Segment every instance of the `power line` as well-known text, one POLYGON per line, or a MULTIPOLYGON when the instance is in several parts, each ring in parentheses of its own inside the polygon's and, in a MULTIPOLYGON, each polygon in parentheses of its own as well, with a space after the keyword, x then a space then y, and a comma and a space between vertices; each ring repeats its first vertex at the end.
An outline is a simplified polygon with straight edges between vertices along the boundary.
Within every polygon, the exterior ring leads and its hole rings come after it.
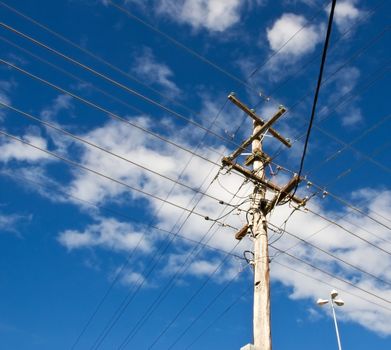
POLYGON ((88 66, 74 59, 31 37, 4 23, 0 23, 0 25, 6 29, 42 47, 51 52, 76 65, 120 88, 129 93, 136 96, 141 99, 152 105, 161 109, 168 113, 193 125, 211 134, 221 140, 225 141, 232 142, 231 140, 227 139, 220 135, 206 128, 202 125, 188 118, 166 106, 150 98, 131 88, 88 66))
MULTIPOLYGON (((378 10, 386 3, 386 0, 380 0, 370 11, 366 11, 360 14, 355 22, 347 28, 344 32, 340 34, 338 38, 336 38, 332 46, 328 50, 329 54, 336 49, 339 44, 342 43, 344 38, 351 32, 356 29, 357 25, 362 22, 364 22, 368 19, 378 10)), ((272 90, 270 94, 273 95, 291 80, 298 76, 299 73, 306 70, 316 59, 322 55, 322 53, 316 54, 313 57, 301 66, 285 80, 277 85, 277 87, 272 90)))
MULTIPOLYGON (((324 116, 319 118, 319 122, 322 122, 330 117, 332 112, 336 111, 338 107, 347 103, 356 96, 362 93, 366 90, 378 80, 383 77, 384 73, 389 69, 389 62, 385 63, 387 64, 382 64, 380 69, 374 73, 369 76, 373 78, 370 82, 362 87, 360 91, 353 93, 353 89, 346 92, 333 104, 333 108, 329 109, 327 105, 322 107, 318 114, 320 116, 325 112, 324 116), (386 67, 384 70, 384 66, 386 67)), ((324 84, 339 72, 342 68, 350 63, 354 58, 358 57, 361 53, 365 51, 389 30, 389 26, 385 26, 378 34, 369 41, 369 43, 355 51, 348 59, 322 81, 322 85, 324 84)), ((297 102, 292 105, 288 110, 286 114, 287 115, 297 108, 304 101, 305 97, 309 95, 309 91, 299 98, 297 102)), ((296 135, 292 143, 293 144, 306 136, 306 133, 296 135)), ((281 154, 284 149, 281 145, 272 157, 274 159, 281 154)))
MULTIPOLYGON (((272 247, 283 254, 288 256, 300 262, 309 266, 314 269, 319 271, 326 275, 327 275, 332 278, 342 282, 363 292, 389 304, 391 304, 391 301, 384 298, 372 292, 367 290, 348 280, 346 280, 329 272, 318 267, 306 261, 276 247, 271 245, 272 247)), ((384 308, 390 311, 391 311, 391 308, 386 307, 382 306, 384 308)))
MULTIPOLYGON (((93 346, 97 345, 98 347, 101 344, 110 331, 115 325, 115 324, 119 319, 130 303, 136 295, 138 291, 142 286, 145 280, 141 280, 137 288, 133 293, 128 295, 124 300, 120 306, 116 311, 111 319, 99 336, 96 340, 93 346)), ((168 248, 172 242, 168 242, 167 246, 160 253, 160 254, 155 262, 154 266, 149 270, 148 275, 152 273, 157 264, 160 260, 164 253, 168 248)), ((226 104, 226 101, 218 112, 211 124, 211 128, 213 126, 226 104)), ((179 233, 182 228, 185 224, 189 216, 182 222, 180 226, 177 231, 179 233)), ((204 139, 208 135, 205 133, 203 138, 200 142, 196 149, 201 145, 204 139)), ((189 160, 184 169, 186 169, 190 162, 189 160)), ((209 230, 202 239, 203 240, 207 234, 208 234, 209 230)), ((216 175, 215 179, 219 177, 216 175)), ((179 220, 178 218, 177 222, 178 224, 179 220)), ((174 227, 177 225, 175 223, 174 227)), ((214 226, 212 225, 210 229, 214 226)), ((235 195, 232 196, 235 198, 235 195)), ((197 204, 198 204, 200 199, 197 204)))
MULTIPOLYGON (((60 157, 56 155, 51 152, 44 150, 31 144, 6 133, 0 131, 0 133, 4 135, 13 138, 11 139, 17 140, 21 142, 31 146, 51 155, 56 157, 72 165, 74 165, 80 167, 85 170, 91 171, 94 173, 102 176, 103 175, 86 167, 82 166, 63 157, 60 157)), ((129 185, 123 184, 127 187, 129 187, 140 192, 144 194, 147 194, 143 191, 141 191, 132 187, 129 186, 129 185)), ((120 184, 123 183, 118 181, 111 178, 110 177, 111 180, 116 182, 120 184)), ((163 200, 155 196, 152 196, 153 198, 163 200)), ((172 202, 165 201, 165 203, 173 204, 172 203, 172 202)), ((189 214, 193 213, 198 214, 192 210, 189 214)), ((225 226, 229 226, 230 225, 224 224, 225 226)), ((110 178, 106 176, 105 176, 103 177, 110 178)), ((184 209, 183 207, 180 208, 184 209)), ((189 211, 188 208, 187 211, 189 211)))
MULTIPOLYGON (((13 110, 30 119, 37 121, 46 126, 50 127, 67 135, 75 139, 88 145, 96 148, 109 154, 131 163, 138 166, 147 171, 151 172, 156 175, 162 176, 164 178, 168 179, 176 184, 189 188, 193 190, 197 193, 200 193, 207 196, 207 197, 214 198, 214 197, 200 191, 196 189, 191 188, 177 181, 167 177, 152 170, 143 166, 141 166, 136 163, 105 149, 68 132, 67 131, 57 127, 51 123, 45 122, 29 114, 7 105, 0 102, 0 104, 13 110)), ((119 278, 122 271, 129 262, 131 257, 141 243, 142 239, 141 237, 137 244, 129 255, 125 262, 120 269, 113 280, 112 283, 95 310, 92 315, 87 322, 86 326, 82 330, 72 347, 73 349, 89 325, 106 298, 115 284, 119 278)), ((224 201, 218 200, 219 202, 224 204, 224 201)))
MULTIPOLYGON (((124 213, 92 202, 81 198, 62 190, 55 188, 50 188, 48 186, 36 181, 34 181, 27 177, 16 173, 15 172, 11 173, 5 170, 0 170, 0 175, 8 176, 12 180, 19 179, 24 182, 28 182, 35 185, 47 190, 54 191, 64 196, 77 201, 84 204, 98 209, 108 213, 113 214, 124 219, 134 221, 138 219, 136 218, 124 213)), ((166 234, 171 235, 175 235, 175 237, 192 244, 196 244, 200 243, 203 247, 223 254, 229 254, 233 257, 238 259, 242 259, 242 257, 236 254, 228 252, 217 247, 212 246, 208 244, 200 242, 196 240, 190 238, 183 235, 177 234, 169 230, 164 229, 155 225, 137 222, 137 225, 140 225, 148 229, 154 229, 166 234)))
MULTIPOLYGON (((269 227, 271 230, 277 233, 281 233, 281 231, 282 231, 290 236, 291 236, 303 243, 327 255, 336 260, 341 262, 346 265, 350 267, 379 281, 384 284, 391 286, 391 282, 385 280, 369 272, 364 270, 357 266, 345 260, 310 242, 294 234, 271 223, 268 224, 272 226, 273 227, 269 227)), ((275 242, 272 243, 275 244, 275 242)))
MULTIPOLYGON (((322 56, 318 79, 314 97, 312 109, 309 123, 307 131, 304 145, 303 152, 301 159, 298 174, 298 176, 300 179, 304 164, 304 160, 306 155, 308 144, 316 109, 320 87, 322 82, 323 72, 326 60, 327 55, 327 51, 331 34, 336 0, 332 0, 327 29, 322 56)), ((295 195, 298 187, 298 183, 294 189, 291 198, 295 195)))
POLYGON ((269 97, 260 91, 256 90, 256 88, 247 82, 239 78, 205 57, 201 55, 192 49, 186 46, 171 36, 165 33, 159 29, 155 26, 147 22, 134 14, 127 9, 110 0, 107 0, 107 3, 111 5, 118 10, 123 13, 130 18, 138 22, 168 40, 176 46, 184 50, 192 55, 225 75, 238 83, 254 92, 258 95, 263 99, 267 101, 269 100, 269 97))
MULTIPOLYGON (((147 225, 144 223, 141 225, 149 229, 155 229, 169 235, 175 235, 175 237, 183 240, 192 244, 199 244, 203 247, 223 254, 228 255, 227 254, 237 259, 243 259, 242 257, 231 252, 228 252, 216 247, 211 246, 205 243, 200 242, 174 232, 163 229, 154 225, 147 225)), ((51 192, 53 190, 58 193, 65 196, 101 210, 128 220, 134 221, 135 218, 123 213, 113 209, 96 204, 68 193, 57 188, 55 189, 50 188, 51 192)), ((121 271, 119 271, 114 278, 111 284, 88 320, 82 331, 72 347, 73 349, 90 324, 104 302, 108 296, 118 278, 116 278, 120 276, 121 271)), ((0 174, 5 175, 15 180, 15 178, 23 179, 23 183, 29 182, 35 185, 37 185, 47 190, 49 189, 47 185, 46 186, 41 183, 32 180, 24 176, 19 175, 14 172, 12 174, 1 169, 0 174)), ((127 258, 123 266, 125 266, 128 260, 127 258)), ((122 270, 122 267, 119 269, 122 270)))
MULTIPOLYGON (((144 195, 163 202, 169 204, 174 207, 196 215, 205 219, 205 215, 193 211, 187 208, 181 206, 175 203, 161 198, 155 195, 134 187, 119 180, 92 169, 88 167, 75 162, 69 159, 42 148, 10 134, 0 130, 0 134, 7 137, 11 139, 22 143, 28 146, 43 152, 68 164, 99 176, 107 179, 108 180, 144 195)), ((224 224, 225 227, 231 227, 228 224, 224 224)))
POLYGON ((174 99, 158 90, 150 86, 139 79, 138 80, 135 76, 124 70, 119 68, 110 62, 101 57, 82 46, 77 44, 69 39, 32 18, 17 10, 9 5, 4 3, 0 1, 0 5, 4 6, 9 10, 37 26, 47 32, 64 42, 73 47, 79 50, 88 56, 101 63, 131 80, 152 91, 156 94, 162 97, 168 101, 182 107, 189 112, 193 114, 197 114, 194 110, 179 101, 174 99))
POLYGON ((221 205, 225 202, 218 198, 186 184, 180 182, 172 178, 140 164, 118 154, 96 144, 63 129, 59 127, 54 124, 43 120, 28 113, 6 104, 0 101, 0 105, 9 109, 15 112, 28 119, 33 120, 41 124, 50 128, 66 135, 80 142, 112 156, 142 169, 150 173, 172 182, 192 191, 203 195, 209 198, 218 201, 221 205))
MULTIPOLYGON (((341 66, 330 76, 324 81, 327 81, 329 79, 341 69, 342 69, 343 66, 347 64, 347 62, 346 62, 341 66)), ((375 38, 376 40, 383 34, 384 34, 384 30, 383 29, 383 33, 382 33, 376 38, 375 38)), ((375 41, 375 40, 372 39, 371 44, 375 41)), ((101 92, 105 93, 104 92, 100 90, 100 92, 101 92)), ((360 50, 359 51, 359 52, 363 50, 362 49, 360 50)), ((348 63, 351 59, 351 58, 348 61, 348 63)), ((129 108, 130 106, 128 104, 129 108)), ((135 108, 133 107, 131 107, 131 108, 135 108)), ((357 55, 356 53, 355 55, 357 55)), ((76 79, 78 79, 77 77, 76 79)), ((112 95, 111 97, 113 97, 112 95)), ((231 143, 233 143, 232 141, 231 143)))
MULTIPOLYGON (((308 22, 303 25, 286 41, 265 60, 251 72, 247 78, 248 79, 252 78, 261 68, 265 67, 266 64, 272 60, 272 58, 279 54, 283 49, 285 47, 303 30, 307 27, 309 22, 310 24, 312 20, 313 20, 320 14, 324 11, 327 6, 320 6, 318 10, 311 18, 308 22)), ((325 4, 328 5, 328 1, 325 1, 325 4)))
MULTIPOLYGON (((143 315, 135 325, 128 333, 118 348, 119 349, 124 348, 130 342, 145 323, 161 303, 166 297, 173 287, 176 280, 184 274, 187 270, 186 264, 190 264, 192 260, 189 260, 196 257, 202 252, 202 248, 197 251, 196 252, 197 246, 186 256, 184 263, 182 264, 183 268, 178 270, 165 286, 162 291, 154 301, 149 308, 143 315)), ((211 230, 207 230, 209 231, 202 237, 201 241, 209 242, 214 235, 213 233, 208 239, 207 236, 211 230)), ((238 193, 241 187, 241 185, 236 192, 238 193)), ((214 222, 210 228, 211 229, 215 224, 214 222)))
POLYGON ((377 161, 370 156, 358 150, 351 145, 353 145, 373 131, 378 128, 386 122, 391 118, 391 113, 383 117, 369 128, 368 128, 360 135, 353 140, 347 143, 328 132, 322 129, 318 128, 315 124, 314 127, 324 134, 338 142, 344 146, 339 149, 314 167, 307 171, 307 175, 326 163, 340 155, 344 150, 348 148, 357 153, 360 157, 365 159, 369 161, 385 171, 391 174, 391 169, 385 165, 377 161))
POLYGON ((243 299, 243 297, 250 293, 252 290, 252 286, 246 290, 241 294, 220 313, 212 322, 208 324, 208 326, 204 328, 204 330, 200 333, 198 335, 185 349, 186 350, 190 348, 206 333, 210 330, 212 326, 216 323, 228 313, 239 301, 243 299))
MULTIPOLYGON (((371 80, 366 84, 358 91, 354 92, 352 89, 343 94, 333 105, 333 106, 330 110, 327 105, 322 107, 318 114, 320 116, 319 123, 324 121, 330 117, 335 110, 344 105, 354 98, 366 91, 370 87, 379 80, 384 77, 384 75, 390 68, 390 61, 381 64, 378 70, 370 74, 371 80), (321 115, 324 113, 323 117, 321 115)), ((309 94, 304 94, 298 102, 293 105, 286 113, 287 114, 296 108, 296 107, 305 100, 302 100, 309 94)), ((306 133, 303 133, 296 136, 292 142, 292 145, 300 140, 306 136, 306 133)), ((271 158, 274 159, 280 155, 285 148, 280 147, 271 158)), ((326 78, 323 83, 332 77, 336 72, 335 72, 326 78)), ((347 65, 346 61, 343 65, 347 65)))
MULTIPOLYGON (((318 230, 306 237, 306 241, 307 240, 312 237, 324 230, 333 225, 330 221, 329 224, 318 230)), ((328 182, 328 186, 331 184, 336 182, 351 172, 345 171, 344 171, 332 181, 328 182)), ((363 230, 377 238, 383 241, 386 241, 381 237, 368 230, 361 226, 359 227, 362 231, 363 230)), ((352 225, 355 225, 345 219, 344 219, 347 215, 348 214, 343 214, 338 216, 335 220, 341 220, 341 219, 352 225)), ((284 251, 288 251, 292 249, 298 245, 300 243, 298 243, 294 245, 284 251)), ((358 165, 360 165, 364 162, 360 161, 358 165)), ((315 192, 312 196, 316 195, 316 193, 315 192)))
POLYGON ((92 102, 77 95, 58 86, 23 69, 13 64, 2 59, 0 59, 0 62, 16 70, 25 75, 49 86, 54 89, 59 91, 76 99, 86 105, 102 112, 107 116, 136 128, 158 139, 182 150, 215 165, 220 166, 220 164, 214 162, 209 159, 190 150, 185 147, 178 144, 166 138, 147 129, 140 125, 130 121, 125 118, 118 115, 92 102))
MULTIPOLYGON (((154 340, 152 342, 148 347, 148 349, 152 349, 170 328, 184 312, 187 308, 200 293, 211 280, 216 273, 220 270, 228 259, 230 255, 226 255, 223 260, 222 260, 208 277, 198 288, 191 296, 170 321, 154 340)), ((212 301, 212 305, 217 299, 239 275, 241 271, 239 271, 225 286, 216 297, 212 301)), ((230 251, 233 252, 239 245, 240 241, 238 241, 230 251)), ((169 349, 172 347, 170 345, 169 349)))
MULTIPOLYGON (((387 25, 373 38, 365 45, 361 47, 357 50, 342 64, 335 70, 324 79, 323 80, 321 85, 323 85, 333 77, 343 68, 349 64, 352 60, 356 58, 364 52, 370 47, 379 39, 389 30, 389 25, 387 25)), ((309 96, 310 92, 310 91, 301 96, 296 103, 295 103, 287 110, 286 115, 287 115, 296 109, 305 99, 305 97, 309 96)), ((247 115, 244 112, 243 118, 240 124, 234 133, 235 136, 243 124, 247 115)), ((310 63, 319 56, 317 54, 310 63)), ((307 64, 302 67, 302 70, 309 65, 307 64)), ((254 106, 254 108, 258 107, 259 103, 254 106)), ((277 153, 278 155, 281 151, 281 148, 277 153)), ((323 107, 322 112, 327 108, 323 107)), ((337 39, 341 41, 341 37, 337 39)), ((293 141, 295 142, 298 140, 296 139, 293 141)), ((305 136, 301 136, 301 138, 305 136)), ((347 32, 344 33, 347 34, 347 32)), ((281 86, 281 84, 278 85, 281 86)))
MULTIPOLYGON (((212 307, 221 296, 231 285, 239 276, 244 270, 244 268, 243 268, 239 270, 239 272, 234 275, 214 297, 191 322, 176 338, 169 346, 167 349, 168 350, 172 349, 194 325, 195 323, 199 321, 204 314, 212 307)), ((176 318, 174 321, 175 322, 176 318)), ((160 334, 159 337, 160 339, 160 334)), ((150 346, 149 349, 151 348, 150 346)))
MULTIPOLYGON (((133 292, 128 294, 120 306, 115 312, 90 349, 98 349, 109 333, 118 321, 145 282, 146 279, 140 281, 137 287, 133 292)), ((145 316, 152 310, 156 304, 159 304, 161 297, 167 290, 170 291, 170 286, 172 286, 172 282, 175 280, 179 273, 179 269, 177 272, 168 282, 155 300, 129 333, 129 337, 126 337, 125 342, 129 339, 131 333, 138 327, 142 320, 146 320, 145 316)), ((156 267, 170 246, 173 240, 170 240, 164 248, 155 258, 154 263, 148 272, 146 278, 150 275, 156 267)), ((199 242, 203 242, 214 226, 216 222, 213 222, 205 234, 204 234, 199 242)), ((184 263, 184 267, 188 259, 191 258, 198 246, 195 246, 189 254, 188 254, 184 263)), ((177 231, 180 232, 189 218, 189 214, 181 224, 177 231)), ((199 204, 200 198, 194 206, 194 208, 199 204)), ((209 243, 209 240, 205 241, 209 243)))
POLYGON ((391 256, 391 252, 390 252, 375 244, 371 242, 357 234, 338 223, 329 218, 308 208, 306 208, 307 211, 314 215, 319 217, 328 222, 338 227, 344 231, 352 235, 366 243, 377 249, 382 251, 387 254, 391 256))
MULTIPOLYGON (((133 292, 129 292, 128 294, 121 304, 117 309, 98 337, 94 343, 92 347, 99 347, 112 329, 118 321, 130 303, 134 298, 144 283, 146 279, 144 279, 139 281, 137 288, 133 292)), ((155 259, 155 263, 148 272, 147 277, 151 274, 167 250, 171 246, 172 240, 167 243, 167 244, 160 253, 155 259)), ((188 215, 176 232, 179 233, 189 218, 189 215, 188 215)), ((225 105, 224 104, 213 120, 211 126, 212 126, 219 116, 225 105)), ((207 232, 203 237, 200 242, 201 243, 210 231, 214 225, 215 221, 214 222, 207 232)), ((201 200, 201 197, 194 207, 195 208, 201 200)), ((203 140, 201 140, 197 148, 202 144, 203 140)), ((190 161, 185 165, 185 169, 189 165, 190 161)), ((179 218, 174 226, 174 227, 179 223, 179 218)), ((205 132, 204 139, 207 135, 205 132)), ((210 176, 208 175, 205 180, 210 176)), ((217 175, 214 179, 218 178, 217 175)), ((240 188, 236 191, 239 192, 240 188)), ((235 198, 235 195, 232 197, 235 198)))
MULTIPOLYGON (((15 66, 16 65, 11 65, 11 64, 3 60, 0 60, 1 61, 6 64, 22 72, 39 80, 48 84, 51 86, 61 90, 63 93, 67 93, 74 97, 82 100, 82 102, 87 101, 81 98, 58 87, 53 84, 52 84, 25 71, 20 68, 15 66)), ((113 116, 113 114, 108 111, 103 109, 105 112, 109 114, 109 116, 113 116)), ((172 144, 172 141, 167 140, 167 142, 168 142, 172 144)), ((194 152, 187 150, 189 152, 194 154, 194 152)), ((129 123, 129 121, 125 120, 125 122, 129 123)), ((101 110, 102 110, 101 107, 97 106, 101 110)), ((205 159, 204 157, 200 156, 201 158, 205 159)), ((184 148, 180 146, 181 150, 182 149, 184 148)), ((154 135, 157 135, 153 133, 151 133, 154 135)), ((176 143, 175 145, 178 147, 178 146, 176 143)), ((144 128, 141 129, 145 130, 144 128)), ((160 135, 159 138, 161 138, 160 135)), ((209 162, 211 161, 209 160, 208 160, 209 162)), ((218 165, 215 163, 214 163, 214 164, 218 165)))
MULTIPOLYGON (((307 201, 318 194, 322 193, 326 195, 329 195, 342 204, 351 209, 368 218, 374 222, 387 229, 391 231, 391 227, 378 220, 372 216, 345 200, 340 197, 329 191, 325 191, 325 187, 326 188, 332 183, 334 183, 342 178, 342 177, 347 175, 350 171, 345 171, 338 176, 337 176, 335 180, 330 182, 325 186, 321 186, 311 181, 308 182, 319 190, 311 194, 307 199, 307 201)), ((373 213, 379 216, 388 221, 391 221, 377 212, 372 210, 373 213)), ((294 174, 294 172, 286 168, 280 166, 280 168, 294 174)))
MULTIPOLYGON (((334 194, 332 195, 335 199, 339 198, 341 204, 345 205, 358 212, 362 215, 366 216, 372 220, 380 225, 384 226, 388 229, 391 229, 388 226, 376 219, 370 215, 357 208, 345 200, 343 200, 334 194)), ((327 114, 319 121, 323 121, 330 116, 332 111, 336 110, 337 107, 346 103, 358 93, 353 94, 350 90, 342 96, 339 102, 338 101, 331 111, 329 110, 327 114), (350 98, 346 99, 347 95, 351 95, 350 98)), ((385 69, 383 64, 381 68, 376 73, 380 72, 379 74, 375 74, 374 78, 367 84, 362 88, 360 92, 364 91, 372 85, 383 76, 385 70, 386 71, 391 67, 387 64, 385 69)), ((318 187, 319 192, 323 192, 326 186, 322 186, 311 183, 318 187)), ((281 155, 282 148, 281 148, 273 155, 272 159, 275 159, 280 153, 281 155)), ((305 134, 301 134, 300 136, 296 137, 293 143, 296 142, 305 136, 305 134)), ((377 215, 388 221, 391 221, 387 218, 378 213, 374 212, 377 215)), ((287 168, 283 168, 293 174, 295 173, 287 168)), ((371 74, 372 77, 374 74, 371 74)), ((330 193, 329 191, 326 193, 330 193)))
MULTIPOLYGON (((371 300, 358 295, 350 292, 345 289, 343 289, 340 287, 336 287, 335 285, 325 282, 324 279, 319 279, 315 277, 304 272, 303 272, 281 263, 281 262, 275 260, 272 262, 292 271, 302 275, 306 277, 316 281, 333 288, 337 288, 348 294, 372 304, 381 308, 388 311, 391 311, 391 309, 388 308, 371 300)), ((300 261, 303 263, 307 265, 309 265, 303 261, 300 261)))
POLYGON ((81 83, 88 85, 89 88, 94 90, 100 93, 114 101, 119 103, 136 112, 141 114, 145 113, 145 112, 117 97, 113 95, 83 79, 58 66, 39 56, 24 48, 5 38, 0 36, 0 40, 1 40, 23 52, 46 65, 51 67, 65 75, 81 83))

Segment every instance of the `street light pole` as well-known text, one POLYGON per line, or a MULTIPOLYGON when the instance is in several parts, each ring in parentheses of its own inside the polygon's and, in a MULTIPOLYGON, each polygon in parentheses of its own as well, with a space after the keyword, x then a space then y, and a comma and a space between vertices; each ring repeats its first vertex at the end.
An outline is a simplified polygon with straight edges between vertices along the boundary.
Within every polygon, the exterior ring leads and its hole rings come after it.
POLYGON ((319 299, 318 298, 317 303, 320 307, 328 303, 330 303, 331 308, 332 310, 335 327, 337 340, 338 344, 338 350, 342 350, 342 346, 341 345, 339 331, 336 316, 334 304, 338 306, 342 306, 344 305, 344 301, 340 299, 336 299, 337 295, 338 297, 338 293, 336 290, 332 290, 330 294, 331 298, 330 300, 324 299, 319 299))
POLYGON ((340 339, 338 326, 336 316, 334 305, 334 299, 331 299, 331 303, 330 303, 333 314, 334 321, 336 333, 338 345, 339 350, 342 350, 340 339))

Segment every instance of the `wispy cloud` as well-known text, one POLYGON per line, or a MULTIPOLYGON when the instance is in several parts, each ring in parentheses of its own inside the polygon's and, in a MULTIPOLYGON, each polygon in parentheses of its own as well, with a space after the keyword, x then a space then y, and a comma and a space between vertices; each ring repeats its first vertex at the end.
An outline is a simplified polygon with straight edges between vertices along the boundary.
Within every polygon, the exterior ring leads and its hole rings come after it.
MULTIPOLYGON (((16 83, 12 80, 0 80, 0 102, 9 105, 11 104, 11 94, 12 90, 16 88, 16 83)), ((0 121, 4 118, 6 111, 6 107, 0 107, 0 121)))
POLYGON ((67 95, 58 95, 51 103, 42 110, 40 114, 43 119, 47 120, 51 120, 57 116, 60 112, 65 111, 71 109, 72 105, 72 101, 73 99, 71 96, 67 95))
POLYGON ((31 221, 32 215, 9 214, 8 213, 0 212, 0 231, 12 233, 19 237, 21 237, 19 233, 19 230, 20 226, 31 221))
POLYGON ((155 56, 150 48, 145 48, 137 53, 136 54, 135 61, 132 70, 139 78, 151 85, 157 85, 163 88, 165 91, 167 93, 174 97, 180 95, 180 89, 173 80, 174 74, 172 70, 165 64, 157 61, 155 56))

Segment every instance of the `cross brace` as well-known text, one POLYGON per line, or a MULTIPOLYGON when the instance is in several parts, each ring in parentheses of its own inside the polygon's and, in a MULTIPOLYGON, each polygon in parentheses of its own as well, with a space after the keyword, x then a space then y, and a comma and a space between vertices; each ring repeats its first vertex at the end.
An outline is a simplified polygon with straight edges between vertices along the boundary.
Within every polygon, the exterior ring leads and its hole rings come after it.
POLYGON ((286 112, 286 107, 281 106, 277 112, 270 120, 266 122, 255 113, 254 110, 250 109, 238 99, 231 93, 228 97, 228 99, 241 109, 247 114, 257 123, 263 127, 255 134, 250 137, 250 139, 246 140, 247 144, 245 146, 242 144, 240 148, 240 152, 246 147, 255 139, 259 137, 262 133, 268 130, 272 136, 273 136, 281 142, 287 147, 291 147, 291 142, 282 136, 282 135, 272 128, 270 126, 279 118, 286 112))
MULTIPOLYGON (((227 157, 223 157, 222 162, 223 166, 227 166, 233 169, 242 174, 246 177, 256 182, 261 184, 271 190, 281 193, 280 195, 288 190, 291 185, 296 183, 292 180, 296 179, 294 178, 283 188, 282 188, 275 184, 265 180, 261 178, 249 170, 236 163, 234 163, 231 159, 227 157)), ((293 195, 292 200, 298 204, 302 205, 305 201, 293 195)), ((289 193, 288 191, 283 198, 285 198, 289 193)), ((300 181, 298 178, 296 181, 300 181)))

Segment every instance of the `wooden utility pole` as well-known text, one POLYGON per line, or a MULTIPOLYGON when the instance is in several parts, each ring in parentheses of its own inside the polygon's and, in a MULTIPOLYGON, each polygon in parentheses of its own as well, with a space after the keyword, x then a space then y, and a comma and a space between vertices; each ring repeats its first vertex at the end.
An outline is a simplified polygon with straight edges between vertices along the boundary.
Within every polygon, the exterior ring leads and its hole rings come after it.
MULTIPOLYGON (((254 345, 256 350, 261 349, 272 350, 270 319, 270 282, 268 244, 268 239, 266 214, 262 204, 265 200, 266 188, 260 184, 254 184, 252 208, 253 217, 252 226, 252 231, 254 242, 254 292, 253 315, 253 331, 254 345)), ((265 176, 265 165, 263 160, 255 160, 253 163, 254 174, 264 180, 265 176)), ((260 136, 252 141, 252 154, 262 153, 262 142, 260 136)), ((253 136, 260 129, 261 125, 254 121, 254 127, 253 136)))
MULTIPOLYGON (((241 146, 230 155, 222 160, 223 165, 242 174, 254 183, 254 187, 251 208, 252 220, 235 235, 236 239, 240 240, 249 233, 253 237, 254 247, 254 257, 252 263, 254 270, 254 292, 253 315, 253 332, 254 344, 249 344, 241 350, 272 350, 270 315, 270 278, 267 225, 267 214, 284 199, 287 197, 300 180, 298 176, 294 176, 284 187, 280 187, 268 181, 265 175, 265 168, 272 159, 263 152, 262 141, 265 133, 268 132, 287 147, 291 146, 290 142, 270 127, 286 112, 285 108, 281 107, 269 121, 265 122, 252 110, 246 106, 231 93, 228 97, 233 103, 249 115, 253 120, 253 131, 251 136, 241 144, 241 146), (244 161, 246 166, 252 166, 252 171, 236 163, 235 159, 251 144, 253 153, 244 161), (267 189, 276 192, 274 198, 267 200, 266 195, 267 189)), ((290 199, 301 206, 304 201, 294 196, 290 199)))

